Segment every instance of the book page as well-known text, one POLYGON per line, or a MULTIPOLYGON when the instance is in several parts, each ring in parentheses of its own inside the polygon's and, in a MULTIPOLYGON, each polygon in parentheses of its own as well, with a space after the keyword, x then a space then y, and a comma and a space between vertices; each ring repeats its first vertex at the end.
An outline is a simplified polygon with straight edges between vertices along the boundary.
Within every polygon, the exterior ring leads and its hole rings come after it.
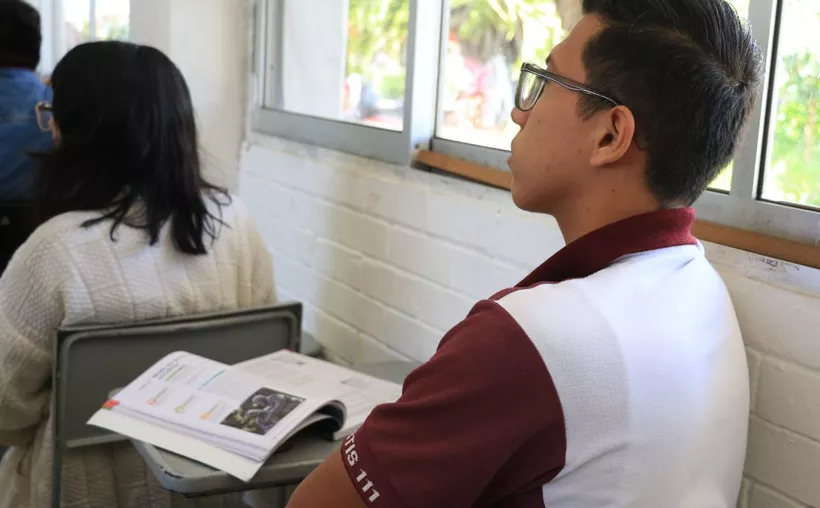
POLYGON ((179 431, 256 460, 263 460, 273 448, 286 439, 299 424, 327 402, 327 398, 319 400, 297 386, 279 387, 217 362, 191 354, 179 352, 166 356, 105 404, 105 409, 123 413, 166 428, 179 431))
POLYGON ((182 433, 157 426, 122 414, 118 412, 101 410, 94 414, 88 423, 92 425, 110 430, 127 436, 132 439, 141 441, 223 471, 248 483, 263 465, 265 461, 257 461, 204 442, 198 439, 182 433))
POLYGON ((344 403, 347 411, 345 426, 334 434, 334 439, 341 439, 352 433, 362 425, 367 417, 377 405, 396 401, 401 395, 402 385, 378 379, 328 362, 305 356, 288 350, 284 350, 238 364, 236 368, 253 376, 268 380, 283 389, 297 391, 319 397, 332 397, 344 403))

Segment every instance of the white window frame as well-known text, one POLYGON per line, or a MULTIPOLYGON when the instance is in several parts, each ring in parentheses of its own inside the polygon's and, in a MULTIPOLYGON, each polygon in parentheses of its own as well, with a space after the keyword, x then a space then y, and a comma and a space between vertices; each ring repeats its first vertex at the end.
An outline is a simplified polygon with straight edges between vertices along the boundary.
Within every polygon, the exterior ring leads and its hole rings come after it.
POLYGON ((420 33, 440 33, 441 13, 441 2, 434 0, 409 0, 410 15, 408 25, 405 94, 402 131, 395 131, 359 124, 299 114, 282 110, 281 85, 281 67, 277 63, 280 59, 284 0, 257 0, 255 7, 257 48, 264 48, 255 57, 255 69, 268 71, 255 74, 256 89, 260 91, 253 119, 253 128, 264 133, 310 144, 317 144, 334 149, 398 164, 410 164, 417 150, 428 149, 436 118, 436 97, 438 82, 437 68, 426 63, 438 60, 439 46, 437 38, 416 36, 420 33), (272 104, 272 108, 264 107, 265 103, 272 104), (270 37, 264 41, 265 33, 270 37))
MULTIPOLYGON (((282 79, 276 56, 280 46, 283 0, 255 0, 255 29, 254 80, 258 91, 253 116, 253 129, 262 133, 398 164, 412 164, 418 150, 430 150, 507 171, 508 151, 440 138, 436 134, 436 125, 443 124, 438 99, 444 96, 444 70, 449 19, 449 0, 410 0, 404 118, 404 129, 400 132, 347 122, 326 119, 282 111, 275 81, 282 79)), ((762 199, 762 177, 774 133, 768 120, 776 114, 771 105, 777 104, 774 71, 778 60, 777 45, 783 0, 750 0, 749 20, 754 28, 754 34, 765 56, 765 86, 751 116, 735 160, 730 192, 707 190, 695 205, 699 219, 772 236, 785 238, 816 246, 820 240, 820 211, 762 199)))
POLYGON ((702 219, 773 236, 783 237, 812 245, 820 241, 820 212, 792 204, 774 202, 763 198, 763 179, 769 157, 768 152, 773 143, 774 133, 772 119, 776 116, 777 92, 774 72, 779 61, 777 47, 784 0, 751 0, 749 7, 749 20, 753 27, 755 37, 763 52, 765 59, 764 87, 750 119, 743 140, 736 156, 730 193, 708 190, 696 204, 697 215, 702 219))
MULTIPOLYGON (((68 51, 65 44, 66 36, 65 27, 64 0, 31 0, 40 10, 43 39, 41 54, 41 68, 50 73, 58 61, 68 51)), ((89 29, 91 41, 98 40, 96 21, 97 0, 89 0, 89 29)))

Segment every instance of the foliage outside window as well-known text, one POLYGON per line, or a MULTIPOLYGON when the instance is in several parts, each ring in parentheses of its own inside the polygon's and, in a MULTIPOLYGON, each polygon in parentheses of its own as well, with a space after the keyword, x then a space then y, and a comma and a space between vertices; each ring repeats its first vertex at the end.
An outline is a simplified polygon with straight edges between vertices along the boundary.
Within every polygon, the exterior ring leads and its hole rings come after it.
MULTIPOLYGON (((268 5, 285 5, 279 45, 285 47, 282 65, 267 67, 281 70, 266 82, 266 98, 254 125, 265 132, 400 164, 407 164, 415 150, 427 148, 484 165, 505 169, 506 152, 518 129, 510 118, 518 72, 522 61, 542 62, 581 16, 579 0, 280 0, 259 0, 268 5), (318 5, 335 13, 324 29, 305 33, 304 23, 316 24, 314 13, 318 5), (303 61, 317 61, 315 68, 303 70, 303 61), (287 15, 289 5, 293 16, 304 16, 296 22, 287 15), (413 61, 414 75, 407 76, 407 67, 413 61), (412 111, 404 105, 409 98, 413 100, 412 111), (439 27, 440 15, 448 24, 439 27), (430 116, 435 101, 436 116, 430 116)), ((710 186, 723 193, 707 192, 696 205, 699 215, 706 220, 813 243, 817 241, 817 212, 781 207, 769 202, 820 209, 820 88, 820 3, 816 0, 729 0, 741 15, 757 24, 751 27, 764 50, 773 57, 766 65, 774 80, 751 120, 747 137, 734 160, 710 186), (778 30, 773 33, 771 19, 780 10, 778 30)))

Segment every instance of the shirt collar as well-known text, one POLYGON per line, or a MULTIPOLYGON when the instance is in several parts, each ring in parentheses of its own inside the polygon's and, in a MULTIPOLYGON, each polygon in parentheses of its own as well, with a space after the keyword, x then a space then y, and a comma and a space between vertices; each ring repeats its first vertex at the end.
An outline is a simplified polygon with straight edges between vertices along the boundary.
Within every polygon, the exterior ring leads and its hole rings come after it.
POLYGON ((551 257, 518 284, 516 288, 523 288, 545 282, 558 282, 569 279, 587 277, 606 267, 622 256, 663 248, 684 245, 697 245, 697 240, 691 235, 691 227, 696 216, 693 208, 680 208, 655 211, 631 217, 611 224, 590 233, 569 244, 551 257))

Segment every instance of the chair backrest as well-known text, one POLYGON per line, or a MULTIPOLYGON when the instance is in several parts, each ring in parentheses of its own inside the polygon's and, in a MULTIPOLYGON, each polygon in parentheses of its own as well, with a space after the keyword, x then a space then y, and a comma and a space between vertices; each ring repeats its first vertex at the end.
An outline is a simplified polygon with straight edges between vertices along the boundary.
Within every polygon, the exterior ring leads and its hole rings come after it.
POLYGON ((162 357, 176 351, 185 351, 228 364, 233 364, 286 348, 298 349, 301 319, 301 302, 269 307, 145 322, 130 325, 64 329, 59 332, 55 354, 53 385, 53 394, 56 413, 55 424, 60 440, 66 447, 71 448, 113 441, 121 438, 107 431, 86 425, 86 421, 100 408, 114 389, 124 387, 162 357))
POLYGON ((59 331, 54 351, 53 396, 54 425, 53 506, 59 506, 62 453, 66 449, 118 441, 125 439, 107 431, 86 425, 87 420, 100 408, 112 391, 125 386, 163 356, 176 351, 185 351, 228 364, 240 362, 286 348, 298 351, 301 331, 302 303, 290 303, 268 307, 151 321, 119 326, 103 326, 63 329, 59 331))
POLYGON ((0 202, 0 274, 4 270, 16 249, 26 240, 33 230, 29 214, 30 204, 25 202, 0 202))

